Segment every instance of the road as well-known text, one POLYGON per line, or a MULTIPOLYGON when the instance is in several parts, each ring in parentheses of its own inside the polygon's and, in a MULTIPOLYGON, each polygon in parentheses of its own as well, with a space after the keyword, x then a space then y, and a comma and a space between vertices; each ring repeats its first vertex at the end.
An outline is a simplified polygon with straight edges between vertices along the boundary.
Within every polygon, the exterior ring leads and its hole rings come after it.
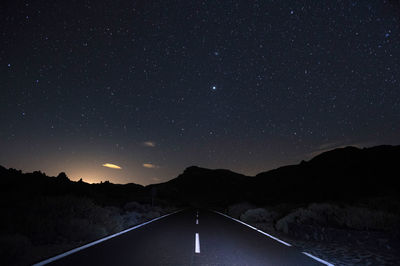
POLYGON ((298 249, 283 244, 238 222, 217 213, 205 210, 188 209, 147 224, 143 226, 54 261, 46 265, 111 265, 115 266, 124 265, 248 265, 308 265, 325 265, 301 253, 298 249))

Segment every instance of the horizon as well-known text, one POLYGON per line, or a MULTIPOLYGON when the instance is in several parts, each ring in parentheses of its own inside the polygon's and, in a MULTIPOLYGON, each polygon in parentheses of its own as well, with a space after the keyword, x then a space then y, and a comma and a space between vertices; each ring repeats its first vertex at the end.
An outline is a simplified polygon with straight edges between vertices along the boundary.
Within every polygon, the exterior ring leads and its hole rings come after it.
POLYGON ((99 177, 94 179, 98 179, 93 182, 82 176, 80 177, 73 177, 69 175, 67 171, 60 171, 55 174, 49 173, 43 170, 39 169, 29 170, 27 171, 19 168, 11 167, 7 167, 1 163, 0 165, 8 169, 21 170, 24 174, 28 173, 32 173, 38 171, 50 177, 57 177, 61 172, 65 173, 70 181, 78 182, 81 178, 83 182, 90 184, 98 184, 106 182, 109 182, 113 184, 118 184, 122 185, 131 184, 136 184, 141 185, 145 187, 151 185, 158 184, 170 181, 176 178, 181 174, 188 168, 195 167, 212 170, 226 170, 249 177, 253 177, 258 174, 267 172, 278 169, 284 167, 294 165, 299 165, 303 161, 308 161, 312 159, 321 154, 335 150, 350 147, 354 147, 360 149, 364 149, 377 147, 384 146, 400 146, 400 144, 382 144, 380 145, 370 146, 344 145, 328 149, 325 148, 311 154, 307 154, 309 155, 307 159, 303 159, 297 162, 297 163, 281 165, 270 169, 262 170, 254 174, 250 175, 236 171, 232 169, 218 167, 214 168, 205 167, 200 165, 190 165, 183 168, 174 176, 168 179, 156 181, 152 183, 147 184, 135 183, 136 182, 119 183, 110 181, 110 178, 105 178, 98 181, 99 177))

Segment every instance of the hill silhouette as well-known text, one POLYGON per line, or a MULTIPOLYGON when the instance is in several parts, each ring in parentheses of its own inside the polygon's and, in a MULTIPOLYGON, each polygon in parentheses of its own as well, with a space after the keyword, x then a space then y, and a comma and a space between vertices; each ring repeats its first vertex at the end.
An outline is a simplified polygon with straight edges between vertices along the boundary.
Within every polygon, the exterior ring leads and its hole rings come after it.
POLYGON ((185 169, 183 173, 176 178, 164 183, 151 185, 146 189, 150 188, 157 191, 157 197, 172 200, 183 204, 196 205, 225 205, 238 200, 245 200, 245 192, 250 181, 250 177, 227 170, 221 169, 213 170, 194 166, 192 166, 185 169))
POLYGON ((301 201, 306 202, 332 200, 349 200, 356 199, 360 197, 368 197, 390 195, 397 195, 400 190, 398 157, 400 159, 400 146, 375 146, 377 147, 358 149, 360 148, 350 147, 342 148, 323 153, 304 163, 304 161, 297 165, 283 167, 256 175, 254 179, 254 183, 252 190, 258 201, 279 201, 283 200, 290 201, 301 201), (263 188, 273 188, 268 190, 268 193, 263 193, 263 188))
POLYGON ((61 172, 57 177, 50 177, 40 171, 36 171, 32 173, 23 173, 19 170, 5 168, 0 165, 0 187, 1 199, 5 201, 9 201, 13 199, 20 201, 24 201, 39 197, 71 195, 80 197, 84 197, 92 199, 97 203, 104 205, 121 205, 130 201, 146 201, 146 196, 144 193, 143 186, 133 183, 121 185, 122 184, 113 184, 108 181, 96 184, 90 184, 86 183, 81 180, 75 182, 70 180, 65 173, 61 172))
POLYGON ((291 165, 260 173, 253 177, 246 176, 227 170, 212 170, 193 166, 188 168, 176 178, 164 183, 149 186, 157 189, 159 198, 171 199, 187 204, 224 205, 235 202, 248 201, 259 204, 267 204, 283 202, 298 202, 302 203, 332 200, 340 200, 349 201, 363 197, 395 195, 400 193, 398 158, 400 158, 400 146, 390 146, 386 145, 360 149, 353 147, 340 148, 320 154, 307 162, 303 161, 296 165, 291 165))
POLYGON ((400 194, 398 157, 400 159, 400 146, 393 146, 386 145, 367 148, 346 147, 325 152, 307 161, 303 161, 296 165, 291 165, 260 173, 253 177, 242 175, 229 170, 219 169, 214 170, 193 166, 186 168, 182 174, 172 180, 162 183, 150 185, 145 187, 137 184, 113 184, 107 181, 99 184, 89 184, 81 181, 75 182, 69 180, 65 173, 61 173, 56 177, 49 177, 39 171, 25 174, 15 169, 6 169, 0 166, 0 182, 2 198, 15 198, 17 193, 19 199, 27 199, 36 196, 74 195, 90 198, 101 204, 121 205, 130 201, 136 201, 150 203, 153 199, 185 205, 209 205, 222 206, 236 202, 247 201, 259 204, 266 204, 284 202, 314 202, 330 200, 344 200, 350 201, 357 198, 400 194))

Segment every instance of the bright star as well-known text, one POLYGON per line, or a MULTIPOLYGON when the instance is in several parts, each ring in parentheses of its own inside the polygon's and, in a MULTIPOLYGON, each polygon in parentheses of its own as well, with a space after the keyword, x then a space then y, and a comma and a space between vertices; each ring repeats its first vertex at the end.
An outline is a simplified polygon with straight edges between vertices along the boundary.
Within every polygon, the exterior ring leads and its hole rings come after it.
POLYGON ((216 86, 212 86, 212 90, 216 90, 216 86))

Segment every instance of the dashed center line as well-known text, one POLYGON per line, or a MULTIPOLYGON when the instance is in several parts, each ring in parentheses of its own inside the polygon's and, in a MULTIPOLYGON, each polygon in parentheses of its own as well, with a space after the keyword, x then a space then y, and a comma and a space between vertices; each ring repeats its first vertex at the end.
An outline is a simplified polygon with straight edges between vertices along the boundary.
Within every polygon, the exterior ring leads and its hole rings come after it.
POLYGON ((198 224, 198 219, 196 219, 196 224, 198 224))
POLYGON ((200 253, 200 246, 199 233, 196 233, 195 236, 195 253, 200 253))

